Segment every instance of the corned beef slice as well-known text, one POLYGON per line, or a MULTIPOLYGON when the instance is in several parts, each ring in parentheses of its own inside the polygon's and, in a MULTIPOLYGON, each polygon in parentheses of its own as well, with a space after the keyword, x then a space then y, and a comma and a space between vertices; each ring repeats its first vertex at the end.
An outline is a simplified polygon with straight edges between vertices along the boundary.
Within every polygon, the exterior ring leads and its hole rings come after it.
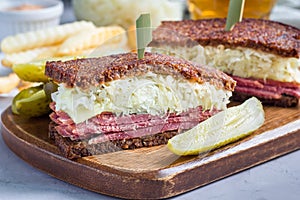
POLYGON ((281 95, 286 95, 293 96, 297 98, 300 98, 300 86, 299 84, 290 82, 291 83, 271 80, 267 80, 248 78, 243 78, 236 76, 231 76, 233 79, 237 81, 237 84, 235 88, 235 92, 247 93, 247 94, 268 99, 279 99, 283 96, 281 95))
POLYGON ((170 113, 164 116, 155 116, 148 114, 142 114, 122 116, 116 116, 111 113, 102 113, 84 122, 77 124, 76 125, 67 114, 61 111, 55 111, 54 107, 55 103, 51 103, 51 107, 54 111, 49 117, 57 124, 55 128, 58 133, 64 137, 68 137, 73 140, 84 139, 88 139, 90 143, 95 143, 114 140, 131 139, 131 138, 140 137, 147 135, 152 135, 163 132, 174 130, 185 130, 190 129, 202 121, 217 113, 218 111, 214 109, 210 111, 203 111, 200 106, 179 114, 170 113))

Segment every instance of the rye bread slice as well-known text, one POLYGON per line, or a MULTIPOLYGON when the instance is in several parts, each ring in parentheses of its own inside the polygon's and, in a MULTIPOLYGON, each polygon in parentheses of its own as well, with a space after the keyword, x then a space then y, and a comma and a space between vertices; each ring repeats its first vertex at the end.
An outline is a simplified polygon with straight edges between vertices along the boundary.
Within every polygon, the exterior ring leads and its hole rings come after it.
POLYGON ((167 144, 168 140, 181 132, 180 130, 170 131, 165 132, 152 135, 145 136, 138 138, 127 139, 121 140, 111 141, 94 144, 90 144, 85 140, 76 140, 72 141, 70 138, 61 136, 55 129, 56 124, 52 120, 49 125, 49 137, 54 140, 55 144, 59 149, 62 155, 69 159, 74 159, 87 156, 96 155, 124 150, 133 149, 144 147, 149 147, 156 146, 164 144, 167 144))
POLYGON ((226 19, 218 18, 213 19, 192 20, 172 21, 163 21, 159 27, 153 32, 153 39, 149 46, 159 46, 164 44, 173 45, 195 45, 198 43, 203 46, 214 46, 223 45, 228 48, 241 47, 250 48, 275 54, 284 57, 293 57, 300 58, 300 29, 274 21, 259 19, 244 19, 240 22, 236 23, 234 27, 231 31, 225 31, 226 19), (188 40, 189 37, 194 43, 188 40))
MULTIPOLYGON (((265 105, 275 106, 282 107, 295 107, 298 105, 299 101, 299 100, 297 97, 285 95, 281 95, 283 96, 279 99, 269 99, 260 97, 256 97, 265 105)), ((254 95, 249 95, 249 94, 238 92, 234 92, 230 100, 236 101, 243 102, 248 99, 252 97, 254 95)))
POLYGON ((221 71, 182 59, 162 54, 146 52, 143 59, 138 59, 136 53, 128 53, 105 56, 97 58, 89 58, 72 60, 63 62, 61 61, 51 61, 46 63, 45 74, 57 83, 65 83, 67 86, 72 87, 76 86, 84 89, 111 81, 124 78, 138 76, 151 72, 161 74, 171 75, 175 77, 181 77, 192 82, 197 82, 200 84, 208 82, 218 88, 233 91, 236 83, 233 79, 221 71))

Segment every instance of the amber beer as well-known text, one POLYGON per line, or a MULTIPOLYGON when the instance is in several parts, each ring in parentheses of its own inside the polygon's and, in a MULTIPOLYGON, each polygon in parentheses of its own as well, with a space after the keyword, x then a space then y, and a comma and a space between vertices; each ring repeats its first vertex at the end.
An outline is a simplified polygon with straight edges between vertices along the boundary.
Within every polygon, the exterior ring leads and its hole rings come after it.
MULTIPOLYGON (((188 8, 190 12, 191 16, 192 19, 215 18, 222 18, 227 17, 228 6, 229 4, 229 0, 188 0, 188 8)), ((272 9, 276 2, 276 0, 245 0, 245 4, 243 16, 245 18, 257 18, 268 19, 272 9)))

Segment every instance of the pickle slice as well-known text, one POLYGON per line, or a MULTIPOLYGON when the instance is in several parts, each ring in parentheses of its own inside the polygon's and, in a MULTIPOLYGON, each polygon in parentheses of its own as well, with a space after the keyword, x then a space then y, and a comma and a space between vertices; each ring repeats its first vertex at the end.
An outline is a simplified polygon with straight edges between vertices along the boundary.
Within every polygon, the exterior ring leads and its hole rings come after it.
POLYGON ((25 89, 18 93, 14 98, 12 104, 12 112, 15 114, 21 115, 29 118, 32 117, 38 117, 46 114, 50 112, 49 103, 51 102, 51 98, 48 97, 45 92, 42 85, 39 86, 33 87, 25 89))
POLYGON ((52 93, 57 91, 58 87, 58 85, 56 83, 52 82, 48 82, 44 84, 43 88, 45 92, 47 97, 50 98, 51 98, 51 95, 52 93))
MULTIPOLYGON (((13 71, 17 74, 19 78, 25 81, 34 82, 46 82, 50 79, 45 75, 45 69, 46 61, 48 60, 38 60, 40 61, 35 61, 27 63, 21 64, 16 64, 12 66, 13 71)), ((83 56, 67 56, 63 57, 58 57, 47 59, 50 61, 55 61, 59 60, 64 61, 81 58, 83 58, 83 56)))
POLYGON ((168 142, 167 146, 169 150, 178 155, 197 155, 200 153, 207 152, 233 142, 246 136, 250 134, 261 126, 264 122, 264 111, 262 105, 260 101, 254 97, 252 97, 239 106, 232 107, 213 116, 188 131, 173 137, 168 142))
POLYGON ((36 61, 38 62, 33 62, 22 64, 16 64, 12 66, 13 71, 17 74, 19 78, 25 81, 34 82, 46 82, 48 81, 48 77, 44 74, 46 61, 36 61))

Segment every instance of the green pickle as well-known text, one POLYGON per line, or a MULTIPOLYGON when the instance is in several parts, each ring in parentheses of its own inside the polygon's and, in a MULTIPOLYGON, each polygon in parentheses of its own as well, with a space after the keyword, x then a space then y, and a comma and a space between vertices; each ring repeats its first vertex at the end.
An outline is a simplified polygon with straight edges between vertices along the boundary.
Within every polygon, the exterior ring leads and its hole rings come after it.
MULTIPOLYGON (((49 79, 45 74, 45 67, 47 60, 38 60, 40 61, 35 61, 27 63, 13 65, 12 70, 17 74, 19 78, 25 81, 34 82, 41 82, 45 83, 49 81, 49 79)), ((48 59, 50 61, 55 61, 59 60, 64 61, 76 59, 81 58, 85 58, 82 56, 75 56, 69 57, 71 56, 68 56, 64 57, 59 57, 48 59)))
POLYGON ((57 91, 58 87, 58 85, 53 82, 48 82, 44 84, 43 88, 45 92, 47 97, 50 98, 51 98, 51 95, 52 93, 57 91))
POLYGON ((237 106, 231 107, 225 110, 220 112, 206 120, 200 123, 193 128, 181 134, 176 135, 169 140, 167 146, 170 151, 178 155, 198 155, 198 154, 210 151, 236 141, 245 137, 249 135, 263 125, 265 118, 263 107, 260 101, 256 98, 252 97, 241 104, 237 106))
POLYGON ((43 84, 38 86, 29 88, 23 90, 16 95, 13 100, 12 105, 12 112, 15 114, 21 115, 25 117, 31 118, 32 117, 38 117, 49 113, 50 112, 49 103, 51 102, 51 98, 46 94, 43 84))
POLYGON ((48 77, 44 74, 45 70, 45 65, 46 61, 35 61, 37 62, 33 62, 21 64, 17 64, 13 65, 12 70, 17 74, 19 78, 25 81, 34 82, 46 82, 48 81, 48 77))
MULTIPOLYGON (((38 117, 46 114, 50 112, 49 104, 51 101, 51 93, 57 91, 57 85, 54 83, 49 81, 49 78, 45 74, 45 70, 46 60, 39 60, 41 61, 36 61, 28 63, 21 64, 17 64, 13 65, 13 71, 17 74, 19 78, 25 81, 34 82, 40 82, 44 83, 38 86, 25 89, 19 92, 14 98, 12 104, 12 112, 15 114, 21 115, 25 117, 38 117)), ((60 60, 65 61, 73 59, 82 58, 84 57, 77 57, 71 56, 73 57, 63 57, 51 58, 50 61, 60 60)))

